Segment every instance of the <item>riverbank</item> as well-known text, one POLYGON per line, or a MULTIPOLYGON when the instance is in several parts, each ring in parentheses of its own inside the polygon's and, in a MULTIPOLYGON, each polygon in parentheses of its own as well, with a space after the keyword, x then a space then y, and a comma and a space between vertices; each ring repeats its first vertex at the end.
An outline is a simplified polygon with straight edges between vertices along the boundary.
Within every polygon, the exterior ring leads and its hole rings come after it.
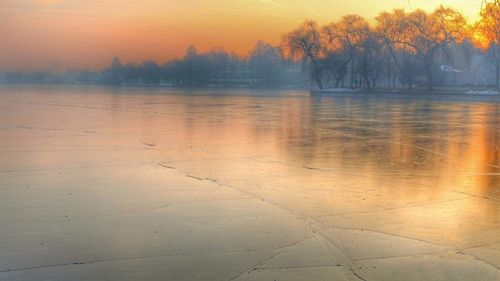
POLYGON ((457 99, 462 100, 492 101, 496 102, 500 102, 500 93, 491 89, 482 88, 478 89, 462 88, 436 88, 430 91, 425 88, 415 88, 411 89, 405 88, 396 88, 392 89, 386 88, 364 89, 349 89, 335 89, 311 90, 310 92, 312 96, 325 96, 348 97, 371 97, 390 98, 421 99, 444 100, 453 100, 457 99))

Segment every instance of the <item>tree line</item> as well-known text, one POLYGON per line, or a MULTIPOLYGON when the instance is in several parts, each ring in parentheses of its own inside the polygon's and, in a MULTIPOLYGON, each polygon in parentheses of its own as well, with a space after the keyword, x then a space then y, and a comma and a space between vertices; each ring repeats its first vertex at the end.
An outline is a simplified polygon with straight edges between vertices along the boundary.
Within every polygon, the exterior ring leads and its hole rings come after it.
POLYGON ((308 83, 307 74, 307 64, 300 62, 285 59, 280 48, 259 40, 252 50, 245 57, 234 53, 230 53, 222 48, 215 48, 200 54, 194 46, 188 47, 183 57, 160 64, 152 60, 147 60, 141 63, 123 63, 119 57, 114 57, 109 65, 99 71, 91 71, 71 70, 59 75, 44 71, 29 73, 9 72, 4 75, 4 79, 13 82, 22 82, 27 80, 32 82, 91 84, 134 85, 150 85, 185 86, 195 87, 200 86, 265 87, 283 86, 298 87, 307 87, 308 83))
POLYGON ((157 84, 195 86, 219 85, 224 86, 252 86, 256 87, 289 84, 299 85, 304 83, 301 64, 296 62, 284 60, 279 48, 259 40, 247 56, 241 56, 234 53, 229 53, 221 48, 216 48, 204 53, 199 53, 194 46, 188 47, 183 58, 172 60, 160 65, 153 61, 146 61, 141 64, 128 63, 123 65, 119 58, 114 58, 110 66, 103 70, 105 80, 114 84, 125 84, 129 85, 140 84, 157 84))
POLYGON ((396 9, 391 12, 382 12, 375 19, 375 24, 369 24, 366 19, 358 15, 346 15, 338 21, 322 26, 313 21, 307 20, 294 30, 284 36, 282 45, 286 56, 295 60, 307 60, 312 67, 312 76, 318 87, 322 89, 326 87, 374 87, 383 82, 388 88, 398 85, 410 87, 426 85, 429 89, 436 85, 459 85, 481 83, 486 81, 473 81, 479 72, 483 77, 489 73, 484 69, 491 66, 495 71, 495 75, 492 79, 499 90, 500 56, 500 7, 499 0, 494 0, 483 4, 479 21, 469 25, 462 14, 456 10, 440 6, 430 14, 420 9, 408 13, 401 9, 396 9))
POLYGON ((13 72, 0 73, 0 81, 11 82, 88 83, 122 85, 220 86, 271 87, 275 86, 304 87, 310 83, 319 88, 427 87, 431 89, 436 86, 456 86, 495 85, 496 89, 500 89, 500 0, 484 1, 478 22, 468 23, 459 11, 441 6, 429 13, 422 10, 407 11, 400 9, 380 13, 372 24, 360 15, 346 15, 337 21, 321 26, 314 21, 306 20, 295 29, 283 36, 281 44, 276 46, 260 41, 255 46, 247 55, 240 55, 217 48, 200 54, 194 46, 187 48, 184 57, 161 64, 150 60, 139 63, 124 63, 117 57, 113 58, 110 65, 99 71, 72 70, 59 74, 48 71, 27 73, 13 72))

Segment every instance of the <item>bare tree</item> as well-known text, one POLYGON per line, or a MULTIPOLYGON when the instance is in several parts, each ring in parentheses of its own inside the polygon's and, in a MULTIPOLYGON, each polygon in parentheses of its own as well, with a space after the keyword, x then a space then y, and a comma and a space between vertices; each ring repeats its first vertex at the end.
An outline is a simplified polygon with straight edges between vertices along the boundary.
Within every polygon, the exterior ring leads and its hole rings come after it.
POLYGON ((283 38, 283 46, 289 56, 296 58, 304 58, 311 62, 313 69, 313 75, 319 88, 323 90, 324 86, 321 77, 321 69, 319 64, 319 60, 321 52, 321 40, 317 25, 314 21, 306 20, 295 30, 287 34, 283 38))
POLYGON ((428 88, 432 90, 433 84, 433 71, 435 63, 435 58, 438 52, 453 42, 459 42, 463 39, 465 35, 463 31, 466 25, 466 21, 460 13, 453 9, 440 6, 432 14, 428 14, 421 10, 417 10, 409 14, 407 18, 408 23, 405 27, 403 40, 399 42, 409 46, 422 63, 427 79, 428 88))
POLYGON ((472 36, 472 40, 475 44, 477 46, 486 52, 490 60, 489 60, 495 69, 495 80, 496 90, 500 92, 500 0, 493 0, 482 4, 483 6, 480 13, 481 19, 475 24, 475 31, 472 36))
MULTIPOLYGON (((376 18, 377 23, 375 31, 384 43, 389 56, 387 58, 387 69, 389 84, 390 84, 392 68, 391 69, 392 62, 396 67, 395 72, 398 72, 401 84, 405 84, 409 87, 413 87, 415 68, 411 54, 411 47, 405 44, 402 44, 405 38, 405 30, 407 29, 408 21, 406 20, 407 14, 401 9, 395 9, 392 13, 386 12, 380 13, 376 18)), ((394 73, 393 77, 398 76, 394 73)))
POLYGON ((377 18, 379 25, 378 30, 384 40, 391 50, 401 49, 410 54, 420 61, 423 67, 429 89, 433 88, 433 73, 436 61, 435 60, 437 54, 453 42, 461 42, 465 36, 464 31, 466 26, 466 22, 463 16, 457 11, 453 9, 440 6, 433 13, 428 14, 422 10, 416 10, 410 13, 406 13, 402 10, 395 10, 393 14, 383 13, 377 18))
MULTIPOLYGON (((329 24, 322 29, 323 39, 323 48, 325 65, 334 77, 336 88, 343 82, 347 72, 349 64, 353 62, 353 58, 357 55, 359 49, 368 36, 369 30, 369 25, 363 17, 356 15, 346 15, 338 22, 329 24)), ((351 78, 353 75, 354 68, 351 67, 351 78)))
POLYGON ((366 36, 358 49, 358 70, 363 81, 363 85, 368 88, 375 87, 378 79, 382 71, 385 59, 383 44, 379 37, 374 34, 370 29, 366 35, 366 36))

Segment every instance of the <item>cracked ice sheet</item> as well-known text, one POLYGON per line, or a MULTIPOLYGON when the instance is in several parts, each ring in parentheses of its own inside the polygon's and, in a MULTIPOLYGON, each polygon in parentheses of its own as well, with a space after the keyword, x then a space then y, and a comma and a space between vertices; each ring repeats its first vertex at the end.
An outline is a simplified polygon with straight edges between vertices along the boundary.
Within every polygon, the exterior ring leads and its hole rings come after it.
POLYGON ((18 173, 1 175, 2 183, 1 187, 3 195, 0 199, 0 208, 11 215, 0 218, 4 222, 35 223, 54 223, 72 220, 85 220, 97 217, 143 212, 177 205, 209 201, 250 199, 250 197, 230 189, 217 186, 207 181, 201 181, 190 178, 173 170, 166 169, 156 165, 133 166, 77 169, 58 172, 43 172, 21 173, 21 178, 18 173))
MULTIPOLYGON (((41 279, 49 278, 51 272, 46 266, 53 266, 55 271, 59 272, 59 267, 69 263, 91 263, 95 261, 109 261, 147 257, 203 255, 205 259, 211 259, 210 255, 237 253, 260 256, 264 253, 281 249, 296 244, 306 237, 306 227, 302 221, 256 199, 242 198, 232 190, 207 181, 201 181, 187 177, 174 171, 166 170, 170 182, 164 183, 165 189, 162 194, 169 196, 168 186, 173 185, 177 188, 183 185, 188 189, 196 188, 203 201, 197 202, 192 198, 184 204, 175 203, 171 206, 151 210, 149 205, 136 212, 103 216, 95 213, 87 219, 74 219, 70 217, 65 220, 48 223, 38 218, 55 216, 49 205, 32 213, 23 213, 13 220, 2 221, 2 225, 10 225, 0 230, 0 251, 1 271, 15 270, 26 271, 40 270, 49 274, 41 279), (35 221, 24 221, 30 214, 35 221), (210 194, 217 189, 223 190, 214 193, 218 196, 210 194), (283 222, 278 225, 276 221, 283 222)), ((81 208, 99 206, 90 199, 74 200, 71 205, 79 209, 78 213, 82 213, 81 208)), ((144 195, 136 194, 137 197, 160 197, 158 190, 142 190, 144 195)), ((54 201, 65 201, 66 194, 56 193, 51 195, 54 201)), ((69 206, 56 206, 51 207, 61 211, 70 210, 69 206)), ((9 277, 11 273, 1 272, 0 279, 9 277)), ((241 268, 250 267, 242 259, 241 268)), ((142 183, 130 181, 131 186, 142 183)), ((186 274, 194 273, 192 267, 186 274)), ((8 212, 15 216, 15 209, 8 212)), ((235 256, 225 255, 232 260, 235 256)), ((45 197, 40 200, 50 202, 45 197)), ((126 202, 121 204, 130 205, 126 202)))
POLYGON ((489 280, 498 268, 496 246, 498 234, 498 184, 497 119, 494 106, 486 104, 409 103, 303 98, 265 98, 245 96, 192 96, 178 93, 162 95, 140 89, 114 90, 103 88, 52 88, 47 91, 34 88, 0 96, 0 172, 0 210, 2 227, 0 231, 0 266, 27 270, 0 273, 0 280, 101 280, 131 279, 192 280, 246 278, 251 280, 344 278, 359 281, 355 273, 367 280, 397 280, 401 275, 388 273, 410 271, 412 278, 441 279, 453 270, 453 281, 475 276, 489 280))
POLYGON ((434 280, 438 281, 457 280, 472 280, 491 281, 500 280, 500 271, 495 267, 471 257, 460 254, 451 253, 438 255, 416 256, 383 259, 373 260, 357 263, 354 267, 359 276, 366 278, 366 280, 384 280, 407 281, 434 280))
POLYGON ((458 250, 483 244, 498 243, 500 239, 498 233, 500 229, 500 216, 495 212, 491 213, 484 211, 495 207, 499 204, 492 200, 476 198, 461 199, 435 204, 403 208, 370 213, 334 216, 319 218, 324 224, 334 228, 358 228, 407 237, 454 247, 458 250), (467 228, 462 227, 467 224, 467 228))
POLYGON ((469 195, 448 190, 434 190, 434 192, 428 192, 429 187, 389 177, 383 181, 376 180, 368 176, 352 173, 339 169, 323 170, 310 167, 287 165, 270 161, 256 161, 252 159, 236 159, 229 161, 222 159, 211 159, 213 160, 172 161, 169 165, 209 178, 216 179, 221 183, 241 187, 257 196, 261 197, 304 215, 316 217, 355 213, 366 213, 392 209, 431 204, 469 198, 469 195), (231 165, 231 173, 226 173, 226 165, 231 165), (295 177, 288 177, 291 173, 295 177), (253 169, 245 168, 249 166, 253 169))
POLYGON ((98 279, 104 281, 127 280, 163 280, 167 281, 190 280, 196 281, 217 280, 227 280, 239 274, 242 269, 254 264, 271 256, 274 253, 266 252, 250 252, 248 253, 217 253, 193 255, 189 255, 174 257, 142 257, 115 261, 115 260, 96 262, 88 264, 73 264, 62 266, 44 268, 21 271, 1 273, 0 280, 23 280, 27 281, 50 280, 58 281, 77 280, 89 281, 98 279))
POLYGON ((242 281, 280 281, 278 280, 287 281, 301 281, 305 280, 314 281, 333 280, 338 281, 359 280, 352 276, 347 277, 348 273, 342 267, 332 266, 311 266, 313 267, 297 268, 289 268, 267 269, 257 269, 244 274, 235 280, 242 281))
POLYGON ((487 245, 483 245, 471 248, 466 249, 462 252, 470 254, 473 256, 485 261, 489 263, 497 268, 500 268, 500 243, 494 243, 496 244, 487 245))

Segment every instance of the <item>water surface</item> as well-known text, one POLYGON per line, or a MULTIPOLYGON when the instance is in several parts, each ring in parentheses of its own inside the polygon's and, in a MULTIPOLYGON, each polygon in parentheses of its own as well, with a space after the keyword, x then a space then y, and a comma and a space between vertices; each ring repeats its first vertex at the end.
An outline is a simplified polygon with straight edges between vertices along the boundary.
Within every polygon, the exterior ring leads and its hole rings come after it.
POLYGON ((113 280, 117 277, 134 279, 201 280, 211 275, 213 280, 248 279, 264 280, 285 276, 302 276, 311 280, 339 273, 348 280, 413 280, 438 277, 447 280, 450 270, 463 269, 457 276, 493 280, 499 276, 500 248, 500 104, 486 102, 310 96, 307 91, 154 89, 142 88, 3 86, 0 90, 0 280, 30 280, 38 277, 113 280), (298 246, 306 247, 286 262, 273 260, 284 254, 280 249, 298 246), (415 274, 399 279, 398 270, 415 274), (281 264, 266 267, 264 261, 281 264), (437 263, 448 271, 441 274, 437 263))

